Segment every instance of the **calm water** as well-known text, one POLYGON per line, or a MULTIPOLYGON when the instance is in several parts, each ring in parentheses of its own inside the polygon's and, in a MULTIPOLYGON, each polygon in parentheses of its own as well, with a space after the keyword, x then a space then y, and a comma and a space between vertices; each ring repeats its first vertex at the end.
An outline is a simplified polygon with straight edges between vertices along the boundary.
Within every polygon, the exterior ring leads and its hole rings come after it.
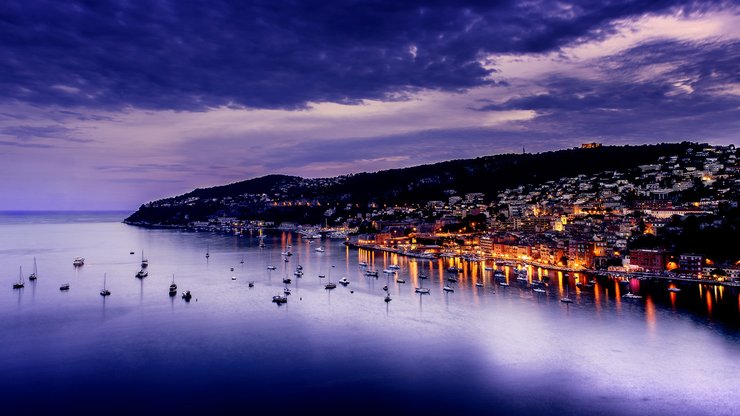
POLYGON ((135 228, 118 222, 125 214, 5 214, 0 214, 0 398, 0 412, 12 415, 63 412, 148 414, 157 413, 199 414, 256 412, 330 414, 346 413, 471 414, 740 414, 737 383, 740 372, 740 296, 736 290, 688 285, 677 295, 668 293, 663 283, 632 282, 629 287, 604 278, 591 290, 581 291, 574 283, 551 271, 547 295, 537 295, 510 275, 510 288, 491 285, 491 275, 480 266, 466 264, 453 293, 443 293, 449 261, 421 261, 346 248, 339 242, 322 240, 309 243, 289 234, 268 235, 266 249, 259 249, 257 238, 135 228), (407 283, 364 277, 359 260, 379 271, 396 262, 407 283), (11 289, 21 264, 26 277, 32 270, 35 255, 40 278, 19 291, 11 289), (271 296, 282 293, 285 274, 294 279, 287 305, 271 304, 271 296), (431 295, 413 294, 420 269, 430 276, 431 295), (330 273, 333 282, 346 275, 351 285, 327 291, 318 275, 330 273), (179 289, 193 292, 190 304, 167 293, 173 273, 179 289), (149 260, 149 277, 136 280, 142 249, 149 260), (643 300, 622 301, 626 289, 643 294, 643 300), (290 243, 294 255, 285 264, 279 253, 290 243), (77 270, 71 265, 74 256, 86 257, 86 264, 77 270), (111 297, 99 296, 105 272, 111 297), (388 283, 393 300, 386 305, 382 286, 388 283), (568 306, 558 301, 565 292, 576 301, 568 306), (305 267, 302 279, 292 275, 297 263, 305 267), (71 283, 70 292, 59 292, 61 283, 71 283), (272 262, 279 269, 269 273, 265 267, 272 262), (481 278, 485 288, 473 286, 481 278))

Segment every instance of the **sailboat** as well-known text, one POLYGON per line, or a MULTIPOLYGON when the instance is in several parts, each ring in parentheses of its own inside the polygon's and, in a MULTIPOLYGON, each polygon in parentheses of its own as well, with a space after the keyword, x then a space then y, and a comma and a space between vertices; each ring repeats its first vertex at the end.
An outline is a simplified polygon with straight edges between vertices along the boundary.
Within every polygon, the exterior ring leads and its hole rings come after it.
POLYGON ((100 295, 106 297, 104 296, 108 296, 112 293, 106 288, 107 277, 107 274, 104 274, 104 286, 102 290, 100 291, 100 295))
POLYGON ((36 259, 34 256, 34 269, 33 273, 29 275, 28 280, 30 281, 34 281, 38 278, 37 269, 36 259))
POLYGON ((24 288, 25 282, 24 284, 24 280, 22 272, 22 267, 20 267, 19 276, 19 281, 13 284, 13 289, 19 289, 24 288))
POLYGON ((206 258, 208 259, 210 256, 209 249, 209 245, 207 245, 207 251, 205 255, 206 258))
MULTIPOLYGON (((329 281, 325 286, 325 289, 329 290, 334 289, 337 287, 336 283, 331 282, 331 270, 330 268, 328 277, 329 281)), ((332 267, 334 267, 333 265, 332 267)))
POLYGON ((172 282, 169 288, 169 296, 175 296, 177 293, 177 286, 174 281, 174 273, 172 277, 172 282))
POLYGON ((567 272, 565 276, 566 278, 566 283, 565 281, 566 287, 566 296, 561 298, 560 301, 567 304, 573 303, 573 301, 570 297, 569 299, 569 287, 567 277, 567 272))
POLYGON ((143 269, 147 267, 148 267, 148 258, 147 260, 144 256, 143 249, 142 251, 141 268, 143 269))
POLYGON ((430 293, 430 289, 428 288, 424 288, 423 285, 423 280, 421 277, 421 275, 419 275, 420 283, 420 287, 415 288, 415 292, 421 294, 428 294, 430 293))

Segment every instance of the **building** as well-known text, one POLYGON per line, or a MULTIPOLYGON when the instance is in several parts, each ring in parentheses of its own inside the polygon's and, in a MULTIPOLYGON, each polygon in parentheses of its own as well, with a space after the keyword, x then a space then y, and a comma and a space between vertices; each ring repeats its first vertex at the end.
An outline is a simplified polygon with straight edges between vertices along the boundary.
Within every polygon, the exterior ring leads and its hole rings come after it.
POLYGON ((641 269, 646 272, 659 273, 663 272, 666 268, 668 253, 662 250, 638 249, 630 251, 630 265, 641 269))
POLYGON ((701 277, 701 275, 703 264, 703 256, 696 254, 681 254, 679 257, 679 273, 689 275, 693 277, 701 277))

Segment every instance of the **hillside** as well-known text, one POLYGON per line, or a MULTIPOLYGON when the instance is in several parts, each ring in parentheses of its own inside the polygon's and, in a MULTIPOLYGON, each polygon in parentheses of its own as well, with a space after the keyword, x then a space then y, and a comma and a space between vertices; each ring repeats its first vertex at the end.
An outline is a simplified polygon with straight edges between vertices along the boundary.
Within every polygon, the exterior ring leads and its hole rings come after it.
POLYGON ((142 206, 124 221, 133 224, 185 225, 188 221, 204 220, 213 215, 223 215, 251 219, 319 223, 327 208, 350 203, 358 207, 366 207, 370 204, 414 204, 434 200, 446 200, 451 190, 460 195, 471 192, 483 192, 490 199, 503 189, 529 184, 538 184, 567 176, 588 175, 603 171, 624 170, 655 162, 660 156, 683 154, 687 148, 700 146, 693 143, 679 143, 633 146, 606 146, 589 149, 578 148, 533 154, 506 154, 450 161, 407 168, 326 178, 308 179, 293 176, 271 175, 216 187, 195 190, 183 195, 151 202, 142 206))

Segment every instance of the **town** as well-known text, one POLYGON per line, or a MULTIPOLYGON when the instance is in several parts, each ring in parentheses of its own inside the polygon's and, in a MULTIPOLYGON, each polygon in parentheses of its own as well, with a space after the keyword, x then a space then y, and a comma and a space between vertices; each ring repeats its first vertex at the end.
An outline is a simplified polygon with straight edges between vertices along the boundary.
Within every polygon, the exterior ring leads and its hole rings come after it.
MULTIPOLYGON (((457 257, 470 261, 491 260, 561 270, 645 274, 734 284, 740 280, 740 256, 736 249, 740 179, 735 146, 716 146, 688 147, 685 153, 659 157, 655 162, 624 171, 603 171, 594 175, 581 175, 508 189, 493 195, 476 192, 460 193, 454 189, 445 190, 446 199, 389 206, 372 202, 362 205, 350 201, 332 204, 314 199, 287 199, 279 194, 245 194, 240 202, 227 197, 217 202, 228 205, 248 202, 267 206, 303 206, 323 209, 323 224, 304 224, 214 215, 206 221, 189 221, 185 228, 241 234, 260 229, 279 229, 299 232, 306 238, 326 237, 344 240, 347 245, 423 258, 457 257), (712 237, 709 242, 691 239, 688 230, 712 237)), ((583 149, 599 148, 599 143, 585 143, 583 149)), ((321 179, 311 186, 325 186, 328 179, 321 179)), ((194 204, 193 198, 178 202, 182 204, 194 204)))

